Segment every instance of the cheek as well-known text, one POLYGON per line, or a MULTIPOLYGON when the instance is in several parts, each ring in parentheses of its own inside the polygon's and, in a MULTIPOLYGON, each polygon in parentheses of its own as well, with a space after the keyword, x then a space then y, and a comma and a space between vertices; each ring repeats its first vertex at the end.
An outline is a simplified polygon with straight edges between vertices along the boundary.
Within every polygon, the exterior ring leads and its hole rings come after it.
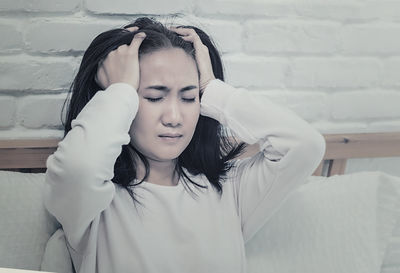
POLYGON ((147 113, 148 112, 146 108, 147 107, 139 107, 139 109, 130 127, 129 133, 133 141, 134 140, 140 135, 145 134, 146 134, 147 128, 151 122, 151 120, 152 116, 147 113))
POLYGON ((148 128, 148 122, 145 122, 145 120, 139 116, 136 116, 134 120, 131 125, 129 132, 130 139, 130 143, 139 151, 143 154, 145 153, 146 149, 146 145, 148 142, 151 135, 152 135, 148 128))
POLYGON ((191 127, 196 127, 200 114, 200 104, 197 104, 187 115, 187 119, 188 121, 191 125, 191 127))
POLYGON ((145 99, 142 99, 139 103, 139 108, 134 120, 132 124, 136 128, 142 128, 140 129, 146 128, 146 124, 148 127, 149 125, 154 123, 158 118, 160 114, 159 107, 155 107, 153 104, 149 104, 145 99))
POLYGON ((131 143, 135 143, 137 138, 137 134, 135 134, 139 131, 137 130, 138 124, 136 118, 132 123, 129 130, 129 134, 131 139, 131 143))

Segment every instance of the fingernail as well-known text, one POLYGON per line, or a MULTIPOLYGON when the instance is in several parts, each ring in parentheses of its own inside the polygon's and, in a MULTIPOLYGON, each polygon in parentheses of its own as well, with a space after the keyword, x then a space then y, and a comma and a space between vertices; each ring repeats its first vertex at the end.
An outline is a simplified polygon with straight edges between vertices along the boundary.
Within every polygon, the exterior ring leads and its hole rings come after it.
POLYGON ((139 29, 139 27, 135 26, 134 27, 124 28, 127 30, 133 32, 139 29))

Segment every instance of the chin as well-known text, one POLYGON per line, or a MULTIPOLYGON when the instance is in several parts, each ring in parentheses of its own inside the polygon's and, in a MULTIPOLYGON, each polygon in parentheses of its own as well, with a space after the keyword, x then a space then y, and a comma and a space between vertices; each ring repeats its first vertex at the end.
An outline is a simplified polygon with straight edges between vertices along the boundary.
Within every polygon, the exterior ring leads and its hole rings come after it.
POLYGON ((172 152, 160 153, 156 153, 149 157, 151 159, 158 161, 169 161, 174 160, 178 158, 182 152, 182 151, 178 152, 172 152))

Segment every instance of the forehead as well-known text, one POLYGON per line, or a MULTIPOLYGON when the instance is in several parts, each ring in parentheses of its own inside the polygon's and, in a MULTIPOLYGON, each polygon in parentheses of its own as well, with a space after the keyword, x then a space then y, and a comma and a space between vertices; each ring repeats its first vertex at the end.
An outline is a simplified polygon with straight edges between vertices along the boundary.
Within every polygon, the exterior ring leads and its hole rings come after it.
POLYGON ((139 63, 140 67, 140 80, 141 84, 165 84, 163 85, 171 84, 171 85, 179 83, 184 84, 197 84, 198 78, 198 72, 195 60, 181 48, 169 48, 165 49, 161 49, 141 56, 139 63))

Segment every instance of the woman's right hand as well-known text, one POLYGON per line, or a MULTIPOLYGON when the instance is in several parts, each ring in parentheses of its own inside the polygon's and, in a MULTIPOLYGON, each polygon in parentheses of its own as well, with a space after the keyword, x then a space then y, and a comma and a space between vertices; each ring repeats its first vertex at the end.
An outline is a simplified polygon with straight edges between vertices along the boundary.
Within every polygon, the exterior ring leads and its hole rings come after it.
MULTIPOLYGON (((146 36, 144 32, 139 33, 135 34, 130 45, 122 45, 108 54, 104 61, 99 64, 95 80, 101 88, 105 89, 109 86, 114 83, 122 82, 127 83, 134 87, 137 91, 139 84, 139 79, 140 75, 139 70, 139 64, 138 51, 140 46, 142 42, 146 36)), ((139 29, 136 27, 132 27, 127 30, 132 31, 136 31, 139 29)))

